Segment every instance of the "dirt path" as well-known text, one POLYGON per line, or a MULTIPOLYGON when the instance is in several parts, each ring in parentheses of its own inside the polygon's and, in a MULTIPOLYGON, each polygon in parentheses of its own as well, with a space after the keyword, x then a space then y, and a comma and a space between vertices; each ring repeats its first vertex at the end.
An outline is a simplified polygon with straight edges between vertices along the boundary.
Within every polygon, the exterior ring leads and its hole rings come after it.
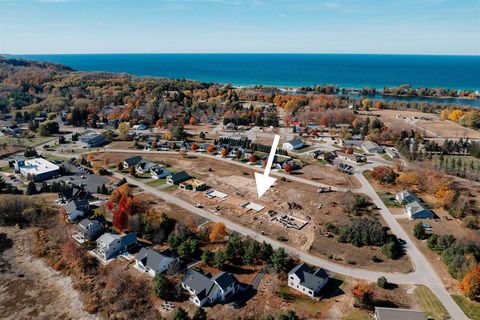
POLYGON ((0 227, 0 316, 3 319, 97 319, 97 317, 82 311, 83 307, 77 292, 72 286, 71 278, 63 276, 46 265, 39 259, 33 257, 31 253, 32 235, 32 229, 19 229, 11 227, 0 227))

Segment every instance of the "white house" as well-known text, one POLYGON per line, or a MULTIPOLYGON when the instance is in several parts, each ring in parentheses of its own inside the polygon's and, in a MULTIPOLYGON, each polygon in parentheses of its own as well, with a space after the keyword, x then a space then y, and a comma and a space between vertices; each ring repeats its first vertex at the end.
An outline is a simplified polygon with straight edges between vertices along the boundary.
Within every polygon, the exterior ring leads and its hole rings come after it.
POLYGON ((383 153, 384 151, 382 147, 381 147, 376 143, 372 141, 364 141, 361 146, 363 150, 367 153, 383 153))
POLYGON ((136 268, 148 274, 153 277, 157 274, 160 274, 164 272, 170 267, 174 266, 178 262, 178 258, 175 258, 152 249, 146 248, 142 248, 139 252, 136 257, 136 268))
POLYGON ((304 147, 304 143, 300 140, 299 139, 295 139, 284 143, 283 144, 282 146, 284 150, 296 150, 301 148, 304 147))
POLYGON ((404 211, 408 216, 411 219, 434 219, 434 213, 430 210, 417 201, 413 201, 405 205, 404 211))
POLYGON ((127 169, 131 167, 134 167, 143 160, 141 156, 135 156, 128 158, 123 161, 123 166, 126 170, 127 169))
POLYGON ((320 268, 313 270, 308 266, 304 263, 303 263, 293 268, 288 274, 288 286, 293 288, 302 293, 310 296, 314 298, 327 283, 329 278, 328 274, 326 273, 324 269, 320 268))
POLYGON ((162 179, 172 174, 169 170, 161 166, 158 165, 150 169, 150 172, 153 179, 162 179))
POLYGON ((123 252, 137 245, 136 234, 134 233, 130 233, 123 236, 118 235, 110 233, 105 233, 96 240, 97 247, 95 251, 102 259, 107 260, 114 257, 123 252))
POLYGON ((198 306, 202 306, 208 303, 213 304, 218 301, 223 302, 227 301, 231 297, 240 289, 240 285, 237 279, 232 274, 224 272, 220 272, 211 278, 198 271, 191 269, 187 269, 184 280, 182 282, 182 287, 189 292, 191 301, 198 306))
POLYGON ((396 201, 401 204, 407 204, 413 202, 419 202, 419 199, 413 194, 406 190, 405 190, 398 192, 396 195, 396 201))
POLYGON ((393 159, 399 159, 400 157, 398 153, 395 148, 393 148, 389 147, 391 148, 386 148, 385 153, 393 159))

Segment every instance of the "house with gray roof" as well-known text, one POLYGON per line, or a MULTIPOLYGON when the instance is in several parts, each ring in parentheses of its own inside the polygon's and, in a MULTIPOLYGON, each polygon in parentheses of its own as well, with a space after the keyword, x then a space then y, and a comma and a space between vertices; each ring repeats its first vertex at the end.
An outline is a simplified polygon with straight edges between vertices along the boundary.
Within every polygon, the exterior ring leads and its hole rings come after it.
POLYGON ((167 176, 166 181, 167 184, 176 185, 177 185, 180 183, 188 180, 191 179, 187 172, 183 171, 181 171, 174 174, 167 176))
POLYGON ((288 286, 293 288, 302 293, 310 296, 311 297, 315 297, 326 284, 327 284, 329 277, 325 270, 321 268, 318 268, 314 270, 304 263, 302 263, 293 268, 288 274, 288 286))
POLYGON ((88 213, 90 209, 89 202, 87 198, 75 198, 77 199, 72 199, 66 203, 64 207, 67 217, 70 222, 74 221, 84 216, 88 213))
POLYGON ((405 190, 398 192, 396 195, 396 201, 401 204, 407 204, 413 202, 420 202, 420 200, 412 193, 406 190, 405 190))
POLYGON ((434 219, 435 216, 433 212, 424 206, 424 205, 417 201, 416 201, 406 204, 404 208, 404 212, 407 214, 410 219, 434 219))
POLYGON ((151 169, 157 166, 155 163, 144 159, 143 159, 135 166, 136 172, 141 173, 145 173, 150 172, 151 169))
POLYGON ((384 149, 381 147, 376 143, 372 141, 364 141, 361 146, 362 149, 367 153, 384 153, 384 149))
POLYGON ((153 277, 157 274, 160 274, 166 271, 171 267, 178 263, 178 258, 174 257, 170 254, 162 253, 152 249, 148 248, 142 248, 137 255, 135 259, 136 261, 135 267, 139 270, 144 272, 148 274, 153 277))
POLYGON ((86 147, 93 148, 99 147, 108 144, 108 142, 104 135, 100 134, 91 134, 89 135, 85 135, 79 138, 80 142, 82 142, 86 147))
POLYGON ((191 301, 196 305, 201 307, 206 304, 213 304, 218 301, 223 302, 227 301, 230 298, 240 289, 240 284, 236 278, 232 274, 224 272, 218 272, 215 276, 211 277, 193 269, 187 269, 184 279, 182 282, 182 287, 189 292, 191 301))
POLYGON ((376 320, 427 320, 427 316, 422 312, 413 310, 396 308, 375 307, 374 318, 376 320))
POLYGON ((137 244, 136 234, 132 232, 123 236, 110 233, 105 233, 96 240, 97 247, 94 251, 99 257, 105 260, 108 260, 115 257, 123 252, 124 252, 135 247, 137 244))
POLYGON ((293 139, 295 140, 291 140, 283 144, 282 146, 284 150, 296 150, 301 148, 305 146, 304 145, 303 141, 298 139, 293 139))
POLYGON ((134 167, 143 160, 141 156, 135 156, 128 158, 123 161, 123 166, 125 169, 129 169, 130 167, 134 167))
POLYGON ((78 231, 81 238, 86 241, 94 241, 103 234, 103 227, 99 220, 95 219, 96 220, 84 219, 78 223, 77 228, 78 231))
POLYGON ((154 179, 162 179, 172 174, 171 171, 162 166, 158 165, 156 165, 156 166, 150 169, 151 177, 154 179))

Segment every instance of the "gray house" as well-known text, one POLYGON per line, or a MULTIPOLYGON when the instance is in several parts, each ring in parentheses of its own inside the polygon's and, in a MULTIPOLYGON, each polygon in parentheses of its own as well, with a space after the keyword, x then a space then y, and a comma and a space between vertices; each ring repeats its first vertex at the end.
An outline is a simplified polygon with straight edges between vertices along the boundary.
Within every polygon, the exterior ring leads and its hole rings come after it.
POLYGON ((180 172, 167 176, 166 183, 173 185, 177 185, 180 183, 188 180, 191 179, 187 172, 183 171, 180 171, 180 172))
POLYGON ((329 277, 324 269, 320 268, 313 270, 307 265, 303 263, 293 268, 288 274, 288 286, 293 288, 299 291, 304 294, 314 297, 318 294, 323 287, 327 284, 329 277))
POLYGON ((151 169, 157 166, 155 163, 144 159, 142 159, 135 167, 135 168, 137 172, 142 173, 150 172, 151 169))
POLYGON ((381 147, 376 143, 372 141, 364 141, 364 142, 361 146, 363 150, 367 153, 384 153, 384 149, 381 147))
POLYGON ((377 320, 427 320, 426 316, 423 312, 412 310, 396 308, 375 307, 374 319, 377 320))
POLYGON ((168 270, 168 268, 174 266, 179 261, 177 257, 173 257, 169 254, 162 253, 152 249, 148 248, 142 248, 139 252, 136 257, 136 268, 148 274, 153 277, 157 274, 160 274, 168 270))
POLYGON ((101 223, 97 220, 83 219, 85 220, 80 221, 78 225, 77 224, 77 229, 82 238, 86 241, 93 241, 97 239, 103 232, 103 227, 101 223))
POLYGON ((81 217, 85 216, 85 214, 87 214, 90 209, 89 204, 89 202, 87 198, 77 198, 69 201, 68 201, 64 207, 66 212, 67 217, 70 222, 76 220, 81 217))
POLYGON ((240 289, 240 285, 237 279, 232 274, 224 272, 220 272, 211 278, 198 271, 191 269, 187 269, 184 280, 182 282, 182 287, 190 293, 190 300, 198 306, 202 306, 208 303, 212 304, 218 301, 224 302, 234 295, 240 289))

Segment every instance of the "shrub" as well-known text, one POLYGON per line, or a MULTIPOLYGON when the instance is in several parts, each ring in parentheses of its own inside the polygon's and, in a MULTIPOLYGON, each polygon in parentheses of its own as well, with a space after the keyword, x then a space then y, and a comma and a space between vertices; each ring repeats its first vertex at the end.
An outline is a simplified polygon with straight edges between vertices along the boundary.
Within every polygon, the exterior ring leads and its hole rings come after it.
POLYGON ((384 276, 377 278, 377 283, 378 287, 382 288, 386 288, 388 286, 388 282, 386 278, 384 276))
POLYGON ((418 222, 414 227, 413 233, 416 238, 420 240, 423 240, 427 238, 427 235, 424 228, 422 223, 420 222, 418 222))

